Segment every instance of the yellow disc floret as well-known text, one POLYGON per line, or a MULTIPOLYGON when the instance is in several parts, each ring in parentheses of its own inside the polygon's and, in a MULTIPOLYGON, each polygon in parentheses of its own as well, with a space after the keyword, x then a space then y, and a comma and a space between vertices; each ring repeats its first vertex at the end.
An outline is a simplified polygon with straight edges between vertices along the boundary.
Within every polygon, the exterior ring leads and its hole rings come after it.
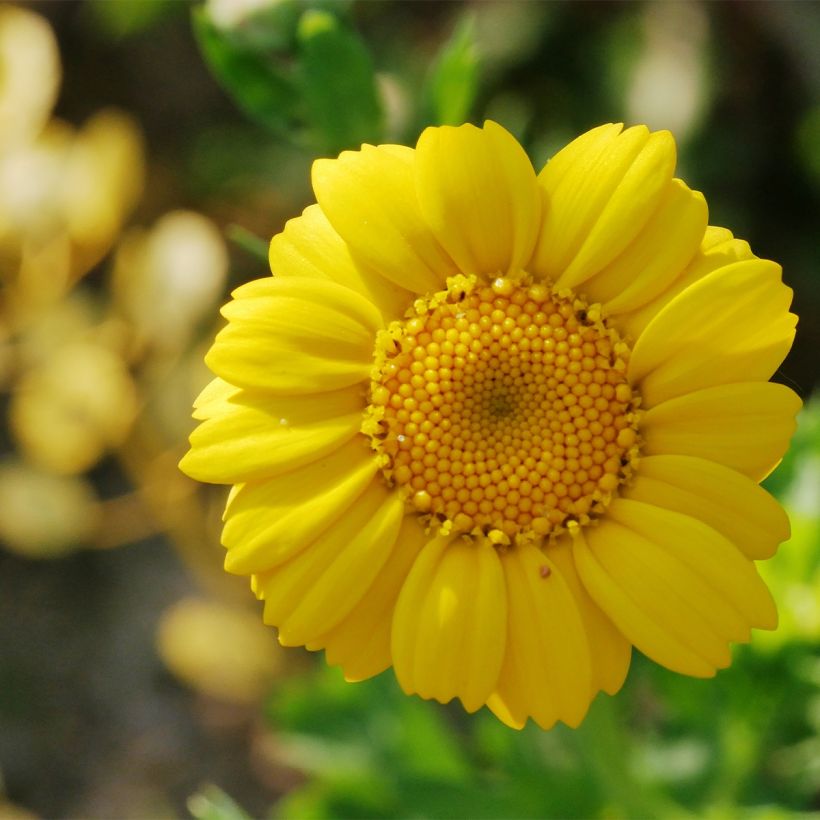
POLYGON ((450 283, 449 289, 416 303, 414 316, 391 326, 380 340, 365 430, 383 457, 383 472, 390 482, 403 489, 412 508, 451 531, 482 531, 500 544, 513 538, 550 536, 563 531, 571 520, 584 525, 602 512, 612 494, 628 475, 631 461, 637 450, 637 402, 626 380, 627 347, 596 313, 577 298, 555 294, 545 285, 505 278, 482 284, 462 277, 450 283))

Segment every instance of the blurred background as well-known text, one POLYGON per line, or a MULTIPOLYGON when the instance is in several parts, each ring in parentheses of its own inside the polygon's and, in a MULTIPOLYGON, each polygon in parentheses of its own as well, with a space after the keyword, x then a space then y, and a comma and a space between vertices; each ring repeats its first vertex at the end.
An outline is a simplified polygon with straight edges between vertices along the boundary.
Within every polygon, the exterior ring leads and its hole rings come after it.
POLYGON ((65 2, 0 4, 0 817, 189 817, 228 820, 246 817, 803 817, 820 809, 820 400, 814 398, 820 345, 820 4, 808 2, 354 2, 253 0, 65 2), (767 484, 791 512, 793 539, 761 568, 780 606, 781 627, 736 650, 734 666, 709 682, 683 678, 636 657, 623 693, 598 700, 580 730, 512 732, 484 711, 475 715, 402 696, 391 674, 350 686, 318 656, 278 647, 244 581, 223 574, 219 530, 225 489, 196 486, 175 469, 191 429, 190 402, 209 378, 201 360, 218 326, 217 308, 236 284, 265 274, 268 239, 310 202, 311 160, 369 140, 413 143, 425 124, 500 121, 523 142, 537 166, 583 129, 612 120, 672 129, 679 141, 679 175, 708 197, 711 221, 750 241, 756 254, 782 262, 800 320, 796 345, 777 377, 806 400, 792 451, 767 484))

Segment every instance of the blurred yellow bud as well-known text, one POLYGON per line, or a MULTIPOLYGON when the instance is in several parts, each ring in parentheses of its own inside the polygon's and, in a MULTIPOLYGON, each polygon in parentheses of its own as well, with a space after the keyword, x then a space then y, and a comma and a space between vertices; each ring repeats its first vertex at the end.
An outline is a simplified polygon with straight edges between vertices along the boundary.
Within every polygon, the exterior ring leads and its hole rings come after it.
POLYGON ((130 376, 121 359, 105 348, 88 342, 76 342, 54 352, 52 357, 23 376, 17 386, 10 408, 10 427, 20 447, 32 462, 45 469, 58 473, 77 473, 88 469, 110 448, 120 443, 127 434, 136 411, 136 391, 130 376))
POLYGON ((17 336, 16 346, 20 372, 22 372, 38 366, 54 355, 55 348, 62 348, 79 341, 97 340, 99 332, 99 316, 102 310, 94 294, 84 289, 77 289, 58 302, 45 306, 33 315, 25 330, 17 336))
POLYGON ((0 316, 0 390, 4 391, 7 390, 13 376, 15 367, 15 352, 12 345, 11 336, 9 329, 0 316))
POLYGON ((204 356, 207 351, 208 341, 189 350, 183 351, 179 356, 175 357, 174 366, 164 377, 160 388, 152 391, 149 409, 152 422, 156 423, 170 443, 186 440, 191 431, 190 413, 191 396, 198 395, 213 378, 212 374, 204 363, 204 356))
POLYGON ((131 231, 120 245, 116 256, 113 287, 117 304, 136 330, 140 343, 149 343, 160 349, 177 350, 186 343, 194 326, 205 316, 211 314, 213 307, 222 296, 227 276, 228 256, 224 241, 215 224, 200 214, 187 211, 174 211, 163 216, 149 232, 131 231))
POLYGON ((13 551, 30 558, 47 558, 54 557, 86 544, 93 536, 99 524, 100 508, 92 489, 86 481, 78 477, 55 476, 22 463, 10 461, 0 464, 0 542, 13 551))
POLYGON ((124 113, 108 110, 94 115, 79 132, 68 154, 62 187, 59 193, 67 231, 77 249, 75 264, 75 276, 84 273, 108 251, 122 227, 124 221, 141 195, 144 179, 143 141, 138 127, 133 119, 124 113))
MULTIPOLYGON (((46 288, 46 293, 63 291, 98 262, 110 248, 141 193, 144 176, 142 137, 136 125, 128 115, 112 111, 104 111, 94 116, 78 131, 59 121, 52 121, 34 141, 17 145, 0 152, 0 243, 7 258, 35 257, 45 247, 61 242, 69 248, 67 282, 46 288)), ((27 271, 12 265, 11 270, 0 270, 0 276, 17 279, 16 289, 22 293, 21 303, 33 301, 26 294, 39 294, 40 283, 27 280, 27 271)))
POLYGON ((4 4, 0 9, 0 147, 27 141, 38 134, 48 119, 56 99, 60 82, 60 63, 58 47, 53 32, 44 18, 26 9, 4 4))
POLYGON ((25 239, 21 247, 19 265, 16 278, 7 284, 5 307, 14 331, 25 329, 44 312, 60 305, 71 282, 72 249, 66 233, 56 233, 47 241, 39 243, 31 239, 25 239))
POLYGON ((264 695, 281 666, 281 651, 272 631, 262 625, 256 614, 233 606, 195 598, 184 598, 165 611, 158 626, 157 647, 160 657, 174 675, 192 688, 217 699, 240 704, 251 704, 264 695))

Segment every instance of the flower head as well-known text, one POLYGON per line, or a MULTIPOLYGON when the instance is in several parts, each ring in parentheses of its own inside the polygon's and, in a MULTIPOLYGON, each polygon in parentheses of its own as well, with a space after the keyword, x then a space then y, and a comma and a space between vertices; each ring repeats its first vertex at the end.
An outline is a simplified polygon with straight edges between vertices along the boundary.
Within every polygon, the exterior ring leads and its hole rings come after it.
POLYGON ((510 726, 580 723, 597 691, 616 692, 627 674, 632 645, 672 670, 705 678, 730 662, 729 642, 749 640, 751 627, 774 629, 777 611, 753 561, 769 557, 788 534, 788 519, 759 483, 785 452, 800 402, 791 390, 768 381, 790 347, 796 322, 778 264, 758 258, 726 229, 708 227, 705 199, 674 177, 675 147, 671 134, 609 124, 585 133, 552 158, 538 176, 518 142, 499 125, 491 123, 426 129, 415 148, 371 145, 313 165, 317 201, 273 239, 269 250, 273 276, 241 286, 222 311, 228 321, 206 358, 216 377, 195 403, 199 426, 181 466, 199 480, 232 484, 223 533, 227 571, 247 575, 282 643, 320 649, 354 681, 393 667, 404 691, 445 702, 457 696, 470 712, 485 704, 510 726))

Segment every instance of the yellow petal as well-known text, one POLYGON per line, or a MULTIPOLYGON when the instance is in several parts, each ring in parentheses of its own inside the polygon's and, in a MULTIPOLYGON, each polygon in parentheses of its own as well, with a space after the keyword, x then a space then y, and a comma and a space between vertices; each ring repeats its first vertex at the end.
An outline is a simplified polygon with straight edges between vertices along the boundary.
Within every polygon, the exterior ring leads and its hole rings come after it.
POLYGON ((643 330, 665 305, 691 285, 719 268, 741 261, 755 258, 747 242, 733 238, 732 234, 726 229, 708 226, 699 250, 683 271, 661 292, 648 302, 638 307, 612 317, 613 323, 623 335, 636 339, 640 336, 643 330))
POLYGON ((673 173, 676 159, 674 140, 669 132, 650 133, 645 126, 637 126, 619 133, 620 126, 604 126, 568 146, 547 165, 537 178, 546 195, 546 207, 531 270, 557 283, 560 287, 575 287, 584 282, 617 257, 635 238, 659 206, 673 173), (558 161, 557 172, 549 166, 558 161))
POLYGON ((680 274, 698 251, 707 225, 708 211, 703 194, 690 189, 680 180, 672 178, 657 209, 638 235, 620 255, 583 285, 583 291, 588 300, 601 303, 609 315, 636 309, 657 296, 680 274))
POLYGON ((574 554, 579 574, 590 595, 628 639, 647 656, 674 671, 699 677, 711 677, 717 667, 727 667, 730 657, 726 645, 715 633, 701 613, 695 610, 670 576, 676 567, 663 560, 663 554, 649 542, 619 524, 607 519, 597 526, 575 534, 574 554))
POLYGON ((783 509, 776 500, 750 478, 722 465, 699 458, 681 455, 656 455, 641 458, 636 477, 632 485, 622 491, 622 496, 686 514, 703 522, 719 532, 735 545, 750 559, 764 559, 773 556, 779 543, 786 541, 790 534, 789 521, 783 509))
POLYGON ((264 622, 278 627, 280 644, 291 646, 303 645, 314 640, 338 624, 360 600, 386 561, 395 543, 404 514, 404 504, 398 493, 386 488, 383 481, 379 478, 374 480, 357 501, 338 521, 319 536, 313 543, 286 562, 263 574, 264 622))
POLYGON ((501 558, 506 583, 508 620, 507 647, 498 686, 486 705, 509 724, 519 728, 531 717, 542 729, 549 729, 557 719, 576 727, 586 714, 592 695, 590 648, 578 602, 560 569, 541 551, 531 544, 507 550, 501 558))
POLYGON ((307 648, 313 650, 325 648, 327 663, 342 666, 346 681, 359 681, 376 675, 391 665, 390 641, 393 613, 399 593, 409 571, 422 547, 429 541, 417 517, 412 515, 405 517, 393 548, 384 565, 360 600, 346 617, 330 631, 307 644, 307 648))
POLYGON ((549 548, 548 553, 564 578, 575 598, 581 613, 589 646, 592 665, 592 695, 601 690, 611 695, 620 690, 626 678, 631 659, 631 644, 591 598, 578 577, 572 553, 571 539, 567 535, 549 548))
POLYGON ((799 397, 787 387, 772 383, 740 383, 707 388, 675 398, 652 407, 641 419, 641 431, 644 438, 643 452, 647 455, 666 454, 690 455, 717 462, 739 471, 758 481, 765 477, 783 455, 796 426, 795 417, 801 405, 799 397))
POLYGON ((411 694, 416 692, 416 683, 415 657, 418 638, 418 621, 421 610, 424 606, 442 555, 452 541, 451 537, 438 536, 428 541, 417 556, 403 586, 398 599, 391 628, 391 649, 394 671, 398 681, 405 693, 411 694))
POLYGON ((205 362, 215 374, 238 386, 271 391, 281 395, 304 394, 346 387, 367 379, 371 368, 375 334, 382 325, 382 319, 374 305, 358 293, 333 282, 298 278, 280 279, 271 277, 250 282, 233 292, 234 299, 221 310, 230 323, 218 334, 205 362))
POLYGON ((336 522, 357 501, 378 470, 376 457, 364 436, 357 436, 331 453, 303 467, 263 481, 244 484, 231 498, 226 507, 222 541, 228 550, 225 561, 225 570, 237 574, 249 574, 263 572, 283 562, 305 547, 336 522))
POLYGON ((467 710, 473 712, 482 706, 496 685, 503 660, 506 638, 507 604, 503 571, 495 548, 487 541, 474 542, 461 538, 451 541, 439 538, 427 545, 420 553, 400 594, 393 620, 392 647, 396 675, 404 691, 445 703, 458 696, 467 710))
POLYGON ((425 218, 440 242, 464 273, 493 275, 515 271, 527 265, 533 250, 540 219, 540 199, 533 168, 525 152, 511 134, 494 122, 488 120, 482 129, 470 126, 426 128, 418 141, 416 180, 418 199, 425 218))
POLYGON ((571 173, 580 173, 582 167, 592 168, 611 147, 623 128, 623 124, 608 123, 594 128, 582 134, 573 140, 548 161, 538 176, 539 186, 546 191, 555 191, 564 178, 571 173))
POLYGON ((201 423, 190 437, 191 448, 180 463, 180 468, 194 479, 217 483, 237 483, 276 476, 310 463, 332 452, 359 433, 365 399, 360 389, 354 388, 307 396, 280 397, 239 392, 226 402, 220 414, 201 423))
POLYGON ((203 420, 214 417, 224 412, 228 412, 227 402, 239 392, 238 388, 217 377, 211 380, 195 399, 193 406, 194 410, 193 417, 198 420, 203 420))
POLYGON ((447 276, 455 272, 453 262, 442 249, 421 214, 416 196, 414 175, 417 161, 414 150, 405 147, 385 145, 376 147, 365 144, 360 151, 345 151, 336 160, 320 159, 313 164, 312 180, 318 203, 334 228, 347 243, 355 261, 361 260, 377 272, 403 288, 419 293, 442 289, 447 276))
POLYGON ((749 628, 774 629, 777 624, 777 612, 769 590, 759 576, 754 563, 747 558, 727 539, 706 524, 690 516, 639 501, 618 498, 612 501, 607 513, 610 519, 626 527, 639 536, 651 542, 657 552, 676 565, 675 576, 690 605, 700 610, 716 632, 734 640, 748 640, 749 628))
POLYGON ((401 317, 414 298, 410 291, 398 286, 364 264, 354 262, 348 246, 331 225, 318 205, 310 205, 301 216, 287 222, 283 231, 271 239, 269 254, 270 265, 274 276, 315 278, 334 281, 364 295, 379 308, 386 322, 401 317))
POLYGON ((793 340, 796 317, 788 312, 792 291, 782 283, 780 265, 764 260, 754 259, 723 267, 692 285, 667 304, 649 324, 635 343, 629 364, 628 379, 638 386, 646 408, 680 395, 727 382, 767 381, 785 357, 793 340))

